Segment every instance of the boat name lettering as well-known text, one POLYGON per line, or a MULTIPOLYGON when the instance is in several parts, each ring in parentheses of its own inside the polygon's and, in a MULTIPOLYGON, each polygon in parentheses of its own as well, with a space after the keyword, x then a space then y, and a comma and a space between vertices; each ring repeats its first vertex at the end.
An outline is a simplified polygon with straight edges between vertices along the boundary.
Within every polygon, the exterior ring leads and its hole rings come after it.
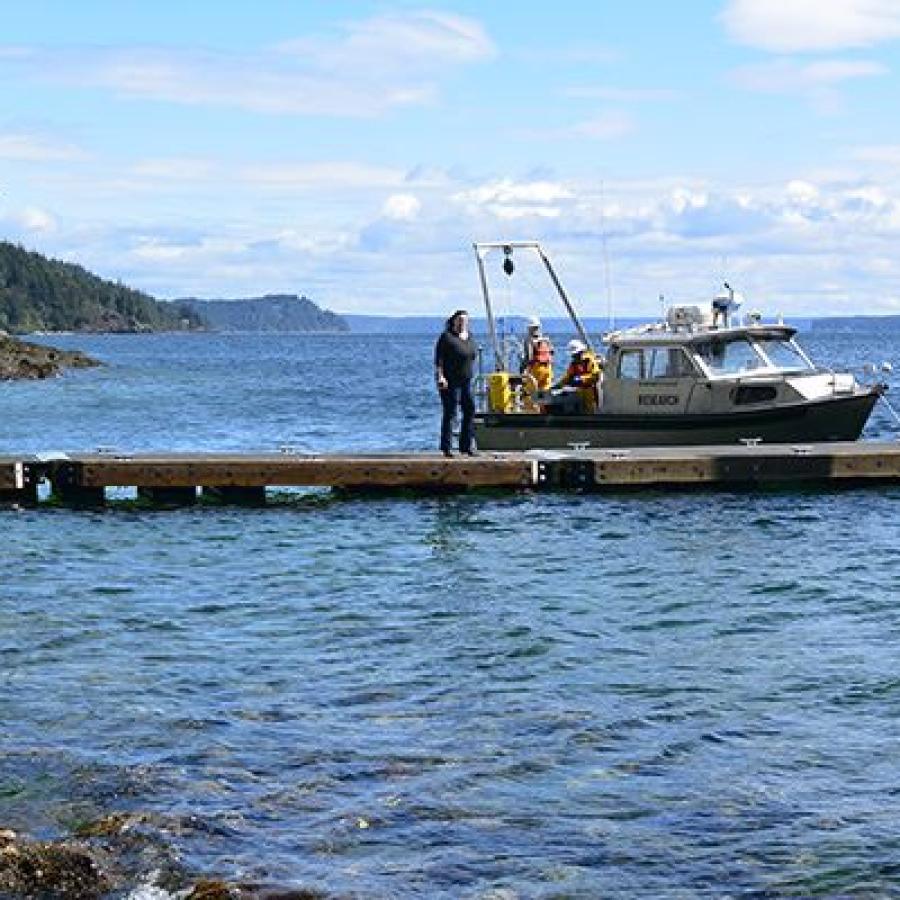
POLYGON ((680 400, 679 395, 663 394, 643 394, 638 396, 638 404, 644 406, 673 406, 679 404, 680 400))

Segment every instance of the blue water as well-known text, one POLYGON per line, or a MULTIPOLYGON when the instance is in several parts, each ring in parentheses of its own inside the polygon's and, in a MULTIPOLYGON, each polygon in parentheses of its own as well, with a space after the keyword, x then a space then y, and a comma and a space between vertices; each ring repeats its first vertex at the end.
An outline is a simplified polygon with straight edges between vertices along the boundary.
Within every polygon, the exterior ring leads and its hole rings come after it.
MULTIPOLYGON (((122 503, 96 513, 49 508, 0 511, 6 536, 0 558, 0 824, 39 838, 63 838, 80 824, 117 812, 138 815, 163 843, 131 859, 128 892, 144 897, 172 860, 189 873, 364 897, 900 896, 900 677, 896 671, 900 638, 900 486, 867 489, 511 496, 371 500, 282 495, 265 509, 196 508, 153 512, 122 503)), ((161 335, 56 338, 102 357, 109 365, 45 383, 1 384, 4 410, 0 452, 118 449, 432 448, 439 412, 430 379, 430 339, 422 337, 161 335)), ((816 358, 843 366, 893 357, 899 335, 863 333, 807 339, 816 358)), ((893 438, 891 419, 879 410, 865 436, 893 438)))

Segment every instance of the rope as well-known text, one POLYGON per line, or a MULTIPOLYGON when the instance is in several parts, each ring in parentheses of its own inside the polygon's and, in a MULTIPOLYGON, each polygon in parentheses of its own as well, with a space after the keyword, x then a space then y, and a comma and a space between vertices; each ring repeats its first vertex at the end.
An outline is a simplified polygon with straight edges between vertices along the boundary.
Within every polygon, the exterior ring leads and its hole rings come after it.
POLYGON ((900 426, 900 415, 894 407, 888 400, 886 396, 882 393, 879 398, 885 405, 890 412, 897 425, 900 426))

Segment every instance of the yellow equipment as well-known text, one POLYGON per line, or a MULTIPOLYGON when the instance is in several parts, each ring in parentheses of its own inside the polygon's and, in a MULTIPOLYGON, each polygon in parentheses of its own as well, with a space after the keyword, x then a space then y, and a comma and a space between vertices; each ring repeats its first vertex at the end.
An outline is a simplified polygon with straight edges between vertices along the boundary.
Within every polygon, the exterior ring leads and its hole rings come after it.
POLYGON ((512 410, 514 403, 514 393, 511 381, 512 375, 508 372, 494 372, 487 375, 488 397, 488 404, 490 412, 504 413, 512 410))

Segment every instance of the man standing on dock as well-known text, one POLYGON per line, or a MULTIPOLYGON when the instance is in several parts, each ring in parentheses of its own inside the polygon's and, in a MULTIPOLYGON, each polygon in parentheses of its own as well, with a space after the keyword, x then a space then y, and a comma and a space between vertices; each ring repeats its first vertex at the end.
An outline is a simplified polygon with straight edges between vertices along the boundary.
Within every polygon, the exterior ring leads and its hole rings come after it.
POLYGON ((440 442, 440 449, 445 456, 452 457, 452 427, 457 408, 461 408, 462 418, 459 441, 460 453, 473 455, 474 415, 474 402, 471 389, 471 384, 477 347, 469 331, 469 318, 466 310, 457 310, 447 321, 445 329, 437 340, 435 351, 435 377, 443 408, 440 442))

